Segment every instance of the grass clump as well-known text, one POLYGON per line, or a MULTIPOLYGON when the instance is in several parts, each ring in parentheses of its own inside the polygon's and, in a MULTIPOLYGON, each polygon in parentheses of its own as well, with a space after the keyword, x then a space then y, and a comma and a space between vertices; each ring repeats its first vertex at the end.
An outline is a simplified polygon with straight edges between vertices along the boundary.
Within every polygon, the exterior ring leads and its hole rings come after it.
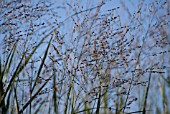
POLYGON ((113 113, 118 114, 132 113, 155 114, 160 113, 167 114, 170 112, 169 103, 169 58, 169 22, 168 18, 169 14, 169 2, 164 0, 139 2, 121 1, 106 1, 104 0, 99 2, 93 1, 90 3, 87 1, 76 1, 63 3, 59 2, 32 2, 18 1, 0 2, 1 11, 0 18, 0 33, 1 37, 0 54, 0 113, 4 114, 11 113, 35 113, 76 114, 80 113, 85 114, 109 114, 113 113), (153 96, 158 99, 156 102, 153 96))

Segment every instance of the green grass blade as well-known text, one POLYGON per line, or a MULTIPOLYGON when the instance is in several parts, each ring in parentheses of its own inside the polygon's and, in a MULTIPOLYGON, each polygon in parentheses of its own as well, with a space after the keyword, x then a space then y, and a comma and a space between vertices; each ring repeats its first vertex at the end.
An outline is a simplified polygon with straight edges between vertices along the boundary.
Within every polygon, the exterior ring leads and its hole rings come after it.
POLYGON ((70 86, 68 91, 66 101, 65 105, 64 114, 67 114, 68 102, 71 90, 71 86, 70 86))
POLYGON ((72 92, 71 105, 72 105, 71 108, 72 106, 71 113, 72 114, 74 114, 74 99, 75 101, 74 96, 74 77, 72 77, 72 92))
MULTIPOLYGON (((107 95, 108 91, 108 87, 107 87, 105 92, 104 92, 102 96, 103 96, 104 103, 104 107, 108 107, 108 93, 107 95)), ((107 108, 104 108, 104 114, 107 114, 107 108)))
POLYGON ((49 42, 47 47, 43 58, 39 68, 38 71, 35 81, 32 88, 32 93, 34 89, 38 80, 38 78, 40 74, 42 69, 45 62, 45 60, 47 56, 50 45, 53 37, 53 34, 49 42))
POLYGON ((1 68, 2 70, 1 65, 1 57, 0 60, 0 95, 1 97, 4 92, 2 79, 2 72, 1 68))
POLYGON ((40 104, 38 108, 37 109, 34 114, 37 114, 38 113, 45 102, 47 100, 43 100, 40 104))
MULTIPOLYGON (((0 76, 0 80, 2 80, 5 72, 6 71, 7 73, 6 68, 7 68, 8 70, 11 65, 12 59, 13 59, 14 53, 16 49, 16 45, 13 45, 15 46, 11 49, 9 54, 5 61, 6 61, 3 69, 0 70, 1 72, 0 76), (7 67, 8 64, 8 69, 7 67), (9 61, 10 61, 10 62, 9 63, 9 61), (3 71, 2 72, 2 70, 3 70, 3 71)), ((0 68, 1 68, 1 67, 0 66, 0 68)))
POLYGON ((149 76, 148 84, 145 96, 144 105, 142 114, 146 114, 146 109, 147 101, 149 90, 151 78, 151 72, 149 76))
POLYGON ((101 96, 101 87, 100 87, 98 100, 97 105, 96 114, 99 114, 100 108, 101 96))
POLYGON ((86 111, 85 114, 89 114, 90 112, 90 110, 88 110, 89 108, 87 105, 88 101, 87 103, 85 99, 83 99, 84 103, 84 110, 86 111))
POLYGON ((20 67, 20 66, 22 63, 22 61, 24 57, 24 55, 23 55, 14 73, 10 81, 8 86, 7 87, 6 91, 5 92, 0 100, 0 102, 4 100, 8 92, 12 86, 14 82, 14 81, 17 76, 19 72, 17 71, 21 70, 20 67))
POLYGON ((44 87, 52 77, 53 75, 49 77, 46 81, 37 91, 30 99, 29 102, 28 100, 26 104, 25 102, 25 104, 19 112, 19 113, 23 113, 23 111, 28 107, 26 106, 30 106, 29 105, 37 96, 44 87))
MULTIPOLYGON (((16 46, 14 46, 6 60, 6 61, 3 71, 2 71, 0 79, 1 79, 0 82, 1 89, 0 87, 1 91, 0 89, 1 94, 0 99, 0 104, 3 103, 5 97, 6 97, 8 90, 9 92, 10 87, 8 86, 5 92, 3 88, 3 84, 2 80, 4 77, 3 78, 6 68, 9 70, 11 68, 7 68, 8 61, 10 61, 8 66, 10 67, 10 65, 12 61, 14 55, 15 49, 16 51, 16 46), (12 54, 12 55, 11 56, 11 54, 12 54)), ((19 68, 18 66, 17 68, 19 68)), ((10 83, 11 85, 11 82, 10 83)))
POLYGON ((19 105, 17 95, 16 88, 14 86, 14 96, 16 104, 17 112, 19 114, 19 105))
POLYGON ((6 96, 7 93, 12 86, 14 82, 14 81, 19 74, 25 67, 28 63, 31 58, 38 48, 43 42, 53 31, 51 31, 51 32, 41 39, 41 40, 38 44, 30 54, 25 60, 24 64, 22 64, 24 56, 26 55, 23 53, 22 57, 14 73, 15 74, 13 74, 8 86, 7 87, 7 88, 3 96, 1 97, 0 102, 0 104, 2 100, 3 102, 3 100, 6 96))
POLYGON ((54 72, 53 81, 53 96, 54 110, 55 114, 58 114, 58 108, 57 103, 57 99, 56 90, 57 92, 56 87, 56 76, 54 72))
POLYGON ((8 95, 7 102, 5 107, 6 109, 6 114, 8 110, 10 105, 10 101, 12 90, 11 88, 10 91, 8 95))

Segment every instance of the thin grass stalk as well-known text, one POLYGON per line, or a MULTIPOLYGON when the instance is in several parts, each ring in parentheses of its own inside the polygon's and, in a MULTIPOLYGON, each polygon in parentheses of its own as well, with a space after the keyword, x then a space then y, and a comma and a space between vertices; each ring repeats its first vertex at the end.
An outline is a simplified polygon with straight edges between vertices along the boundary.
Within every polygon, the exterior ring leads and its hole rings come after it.
POLYGON ((35 114, 39 113, 39 112, 41 108, 45 102, 47 100, 43 100, 38 107, 34 113, 35 114))
POLYGON ((72 85, 72 93, 71 106, 72 110, 71 108, 71 114, 74 114, 74 77, 71 78, 73 78, 72 85))
MULTIPOLYGON (((108 90, 108 86, 106 89, 106 93, 104 95, 104 107, 108 107, 108 98, 107 94, 108 90)), ((107 114, 107 108, 104 109, 104 114, 107 114)))
POLYGON ((146 111, 147 101, 149 90, 151 78, 151 73, 150 71, 149 77, 147 89, 146 91, 144 103, 143 110, 142 114, 146 114, 146 111))
POLYGON ((13 109, 8 107, 10 107, 10 105, 11 95, 13 90, 11 88, 10 90, 7 97, 6 109, 6 113, 3 114, 6 114, 8 110, 9 109, 13 109))
MULTIPOLYGON (((103 90, 105 90, 102 94, 101 96, 103 96, 104 103, 104 107, 108 107, 108 93, 107 95, 108 91, 109 79, 108 79, 102 83, 106 84, 106 88, 103 90)), ((109 64, 107 68, 105 71, 106 75, 105 73, 105 77, 108 77, 109 75, 108 71, 110 70, 108 70, 109 64)), ((104 108, 104 114, 107 114, 107 108, 104 108)), ((109 76, 109 78, 110 78, 110 77, 109 76)))
MULTIPOLYGON (((124 98, 122 97, 120 97, 120 100, 119 109, 122 109, 123 107, 124 102, 124 98)), ((123 112, 118 112, 121 114, 123 112)))
MULTIPOLYGON (((64 110, 64 114, 67 114, 67 110, 68 110, 68 101, 69 101, 69 96, 70 96, 71 90, 74 91, 72 90, 73 88, 72 88, 74 83, 74 77, 73 76, 71 76, 71 83, 67 94, 66 103, 65 103, 65 110, 64 110)), ((74 102, 73 100, 74 100, 73 95, 71 99, 74 102)), ((71 110, 71 113, 73 113, 73 109, 71 110)), ((73 106, 72 107, 73 108, 73 106)), ((72 102, 71 103, 72 103, 72 102)), ((73 105, 73 104, 72 104, 73 105)))
POLYGON ((115 109, 115 114, 119 114, 120 111, 119 111, 118 98, 117 96, 117 100, 115 106, 116 104, 115 108, 116 110, 115 109))
MULTIPOLYGON (((38 71, 39 71, 36 78, 34 85, 31 92, 33 91, 36 83, 37 77, 38 77, 40 73, 44 63, 47 56, 50 45, 53 37, 52 36, 49 42, 46 50, 43 58, 42 62, 38 71)), ((31 103, 31 102, 30 101, 30 103, 31 103)))
POLYGON ((24 59, 24 53, 23 55, 14 73, 8 85, 6 90, 5 91, 5 92, 0 100, 0 102, 4 100, 8 92, 12 86, 16 77, 18 76, 19 72, 20 71, 21 71, 23 67, 20 67, 22 63, 23 57, 24 59))
MULTIPOLYGON (((24 56, 25 56, 25 53, 23 53, 22 57, 13 75, 12 76, 11 81, 10 79, 9 85, 8 85, 6 90, 2 97, 1 96, 0 102, 0 104, 2 100, 3 101, 5 99, 6 95, 10 88, 11 86, 12 88, 12 86, 14 82, 14 81, 19 74, 25 67, 26 66, 33 55, 38 48, 48 36, 50 34, 47 35, 41 39, 41 41, 39 43, 34 49, 31 53, 26 59, 24 63, 25 64, 22 64, 24 56)), ((54 31, 49 32, 51 33, 54 31)))
POLYGON ((156 114, 161 114, 161 111, 157 105, 156 108, 156 114))
MULTIPOLYGON (((2 113, 6 114, 9 108, 10 105, 10 99, 11 99, 12 89, 10 89, 9 93, 8 92, 7 103, 3 105, 5 105, 5 112, 2 112, 2 113)), ((4 100, 5 100, 5 99, 4 100)), ((5 102, 5 101, 4 101, 5 102)), ((11 109, 12 109, 12 108, 11 109)))
POLYGON ((32 93, 34 89, 38 80, 40 74, 42 70, 44 64, 47 57, 48 51, 53 37, 53 33, 52 36, 49 42, 45 52, 44 56, 40 65, 38 71, 37 75, 32 88, 32 93))
MULTIPOLYGON (((16 48, 15 44, 14 46, 10 52, 10 53, 7 58, 6 61, 5 65, 3 69, 3 71, 1 71, 2 69, 0 71, 0 88, 1 86, 0 91, 0 97, 1 95, 0 100, 3 95, 4 91, 3 86, 4 88, 3 82, 3 78, 6 78, 4 77, 5 75, 4 76, 5 72, 8 72, 10 68, 14 54, 16 48), (11 54, 12 54, 12 55, 11 56, 11 54), (7 68, 7 66, 8 66, 8 67, 7 68)), ((0 103, 1 105, 1 101, 0 103)), ((0 64, 1 65, 1 62, 0 64)), ((0 67, 1 69, 1 66, 0 67)))
MULTIPOLYGON (((2 79, 3 79, 2 71, 1 64, 1 57, 0 60, 0 99, 4 93, 4 87, 2 79)), ((3 101, 1 102, 0 103, 0 107, 2 111, 2 113, 5 107, 5 102, 3 101)))
POLYGON ((140 96, 141 98, 141 89, 140 88, 136 91, 138 91, 138 100, 139 98, 138 107, 139 111, 141 108, 141 101, 140 103, 141 99, 140 96))
MULTIPOLYGON (((142 92, 142 96, 141 103, 142 104, 144 104, 145 98, 145 92, 142 92)), ((143 106, 141 105, 139 109, 140 110, 144 109, 143 108, 143 106)), ((145 86, 143 91, 147 91, 146 90, 145 86)))
POLYGON ((97 105, 96 114, 99 114, 100 112, 100 108, 101 96, 101 86, 99 89, 99 95, 97 105))
POLYGON ((68 102, 71 90, 71 84, 70 87, 69 87, 66 99, 65 107, 64 112, 64 114, 67 114, 68 104, 68 102))
POLYGON ((168 100, 166 95, 166 91, 165 82, 163 79, 163 83, 162 85, 160 79, 158 83, 160 90, 159 88, 162 99, 162 105, 163 103, 162 107, 163 111, 164 114, 168 114, 168 101, 167 103, 168 100))
MULTIPOLYGON (((1 69, 0 72, 1 70, 0 75, 0 107, 2 107, 2 113, 6 113, 7 108, 6 110, 6 108, 4 96, 5 94, 4 87, 3 78, 6 78, 4 77, 5 75, 4 76, 5 72, 6 72, 10 69, 8 68, 9 66, 10 68, 14 54, 16 47, 15 45, 10 52, 10 53, 7 58, 6 61, 5 65, 3 69, 3 72, 2 69, 1 65, 0 67, 1 69), (8 65, 8 67, 6 66, 8 65)), ((0 65, 2 64, 0 61, 0 65)), ((8 104, 7 106, 9 106, 8 104)))
MULTIPOLYGON (((101 94, 101 89, 102 83, 100 79, 99 93, 99 95, 97 105, 96 114, 99 114, 100 113, 100 109, 101 97, 102 97, 101 94)), ((101 74, 101 71, 100 72, 101 74)), ((99 74, 99 76, 100 76, 100 75, 99 74)))
POLYGON ((48 105, 48 114, 52 113, 51 112, 52 106, 52 102, 49 102, 48 105))
POLYGON ((167 107, 166 109, 167 105, 167 99, 166 95, 165 82, 163 80, 162 89, 162 99, 163 109, 163 113, 167 114, 165 113, 167 113, 167 107))
MULTIPOLYGON (((97 109, 95 107, 96 101, 97 100, 95 100, 91 109, 95 109, 97 109)), ((96 97, 97 99, 98 95, 96 92, 96 97)), ((92 110, 91 113, 93 114, 93 111, 95 110, 92 110)))
POLYGON ((19 105, 17 96, 16 87, 14 87, 14 96, 16 104, 17 114, 19 114, 19 105))
POLYGON ((124 114, 127 104, 127 103, 130 93, 132 85, 132 82, 134 77, 133 75, 131 81, 130 79, 130 84, 127 95, 124 106, 122 109, 120 109, 119 113, 121 110, 124 114), (123 112, 122 110, 123 108, 123 112))
POLYGON ((49 77, 46 81, 37 91, 30 99, 30 100, 26 102, 24 106, 20 109, 19 113, 23 113, 23 112, 27 107, 37 96, 40 92, 45 86, 48 82, 50 79, 51 81, 51 79, 53 75, 49 77))
MULTIPOLYGON (((30 78, 29 79, 29 94, 31 95, 29 95, 31 99, 32 95, 32 80, 33 72, 32 63, 31 65, 31 73, 32 73, 30 78)), ((31 107, 32 104, 30 102, 29 113, 31 114, 32 106, 31 107)))
MULTIPOLYGON (((126 113, 124 114, 139 114, 143 112, 144 111, 135 111, 126 113)), ((148 111, 148 112, 152 110, 145 110, 145 112, 148 111)))
POLYGON ((56 90, 57 92, 56 85, 56 76, 54 71, 53 82, 53 96, 54 110, 55 114, 58 114, 58 110, 57 99, 56 90))
POLYGON ((84 114, 90 114, 90 111, 88 110, 89 108, 87 105, 87 103, 85 99, 83 97, 84 105, 84 110, 85 110, 84 114), (87 111, 86 112, 86 110, 87 110, 87 111))
POLYGON ((3 78, 3 77, 6 71, 7 72, 8 72, 10 68, 13 58, 16 48, 17 42, 16 42, 13 47, 10 51, 10 52, 6 60, 4 61, 6 61, 1 75, 0 78, 0 79, 3 78), (5 69, 7 68, 7 70, 5 69), (9 67, 7 67, 7 66, 8 66, 9 67), (2 76, 2 77, 1 78, 1 76, 2 76))
MULTIPOLYGON (((168 100, 166 96, 166 92, 165 81, 163 79, 162 82, 163 80, 162 84, 163 82, 162 87, 162 99, 163 109, 163 113, 168 114, 168 108, 167 107, 168 103, 167 102, 168 100)), ((163 60, 163 64, 165 62, 164 58, 163 60)), ((162 54, 163 58, 165 57, 164 53, 163 56, 162 54)), ((165 76, 160 76, 163 77, 165 76)), ((162 74, 161 73, 161 75, 162 75, 162 74)))

